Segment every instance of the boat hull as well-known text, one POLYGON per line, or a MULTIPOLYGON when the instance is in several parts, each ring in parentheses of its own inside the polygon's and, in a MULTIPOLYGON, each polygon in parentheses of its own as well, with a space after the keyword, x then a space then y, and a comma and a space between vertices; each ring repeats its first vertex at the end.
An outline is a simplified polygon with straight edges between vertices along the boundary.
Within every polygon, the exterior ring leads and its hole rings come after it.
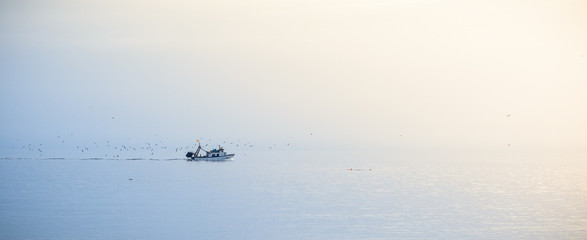
POLYGON ((212 157, 196 157, 188 158, 188 161, 225 161, 233 159, 231 158, 236 154, 228 154, 224 156, 212 157))

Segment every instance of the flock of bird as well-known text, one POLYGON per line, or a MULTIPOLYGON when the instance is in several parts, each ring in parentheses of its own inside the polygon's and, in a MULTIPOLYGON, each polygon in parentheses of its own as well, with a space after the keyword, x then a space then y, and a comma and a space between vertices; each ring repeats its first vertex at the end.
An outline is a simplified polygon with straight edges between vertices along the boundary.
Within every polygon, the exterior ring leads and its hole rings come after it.
MULTIPOLYGON (((152 142, 145 142, 137 145, 127 144, 116 144, 108 140, 105 142, 100 143, 95 141, 89 145, 76 145, 74 149, 75 152, 82 153, 95 154, 101 152, 104 158, 118 158, 122 155, 128 155, 128 153, 135 153, 144 157, 145 153, 150 157, 154 157, 156 153, 163 152, 168 153, 174 150, 177 156, 181 156, 183 153, 194 150, 199 143, 199 141, 191 145, 173 146, 168 146, 163 144, 162 141, 152 142)), ((265 149, 272 150, 281 147, 290 147, 291 143, 283 144, 273 144, 260 148, 256 148, 256 146, 250 142, 243 142, 240 140, 231 140, 228 138, 219 141, 211 138, 204 139, 200 139, 209 143, 202 144, 203 149, 213 148, 217 146, 229 146, 230 149, 239 150, 261 150, 265 149), (212 141, 219 144, 211 145, 212 141)), ((42 143, 36 144, 29 143, 21 146, 20 148, 29 152, 37 154, 42 157, 44 153, 42 143)), ((65 145, 66 143, 66 138, 61 136, 57 136, 58 143, 65 145)), ((507 114, 506 118, 511 117, 511 114, 507 114)), ((508 142, 507 147, 511 146, 508 142)), ((313 132, 308 134, 312 136, 313 132)))
MULTIPOLYGON (((34 144, 30 143, 20 146, 20 148, 31 153, 36 154, 40 157, 43 157, 45 153, 44 149, 54 148, 57 144, 59 149, 64 149, 68 152, 94 157, 107 158, 118 158, 131 156, 136 157, 151 157, 163 155, 167 156, 171 155, 179 157, 189 151, 194 151, 200 143, 200 139, 196 142, 195 140, 193 144, 180 146, 165 144, 161 141, 149 142, 145 142, 137 144, 129 144, 130 140, 125 144, 115 143, 115 141, 105 140, 107 141, 94 141, 89 144, 77 144, 73 147, 67 143, 74 140, 70 139, 66 141, 66 137, 57 136, 58 141, 49 143, 44 146, 43 144, 34 144)), ((283 144, 271 144, 259 148, 252 143, 239 140, 230 140, 230 138, 222 140, 216 140, 208 138, 206 139, 201 139, 202 142, 208 142, 200 144, 204 149, 209 150, 222 146, 232 150, 250 150, 250 151, 267 149, 272 150, 278 147, 290 147, 291 143, 283 144)))

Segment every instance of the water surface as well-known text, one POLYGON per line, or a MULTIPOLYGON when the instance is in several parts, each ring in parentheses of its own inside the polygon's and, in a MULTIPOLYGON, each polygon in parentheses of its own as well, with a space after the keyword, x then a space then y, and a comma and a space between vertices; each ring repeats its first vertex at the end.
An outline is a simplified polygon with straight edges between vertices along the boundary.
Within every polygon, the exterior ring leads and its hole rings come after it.
POLYGON ((0 239, 7 239, 587 239, 587 169, 575 166, 551 164, 536 165, 480 164, 474 162, 414 161, 388 155, 360 153, 304 152, 250 152, 238 154, 232 162, 193 162, 180 159, 0 159, 0 239))

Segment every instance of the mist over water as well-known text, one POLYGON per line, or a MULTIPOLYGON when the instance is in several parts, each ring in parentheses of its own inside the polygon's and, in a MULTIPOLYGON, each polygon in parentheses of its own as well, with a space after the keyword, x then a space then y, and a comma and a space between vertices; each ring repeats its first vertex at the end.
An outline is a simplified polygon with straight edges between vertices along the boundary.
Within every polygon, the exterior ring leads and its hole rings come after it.
POLYGON ((312 151, 306 152, 255 151, 238 153, 233 161, 215 162, 192 162, 181 159, 106 160, 54 159, 0 159, 2 171, 0 186, 0 236, 7 239, 69 239, 73 238, 94 239, 132 238, 151 239, 171 238, 176 239, 223 239, 237 237, 243 239, 431 239, 584 239, 587 235, 587 209, 585 205, 587 169, 583 167, 502 164, 498 165, 469 164, 465 162, 448 164, 426 159, 416 160, 392 154, 384 155, 365 152, 344 152, 312 151))
POLYGON ((587 1, 461 1, 350 0, 240 1, 233 0, 167 1, 110 0, 94 1, 6 1, 0 2, 0 239, 553 239, 586 239, 587 93, 587 1), (221 145, 236 158, 227 162, 185 161, 185 153, 196 149, 197 139, 207 151, 221 145))
POLYGON ((0 9, 0 112, 0 149, 31 144, 52 144, 60 135, 67 142, 91 146, 96 141, 102 148, 108 140, 135 146, 162 141, 168 146, 183 146, 205 136, 218 139, 239 138, 261 145, 293 143, 304 150, 337 146, 380 149, 411 148, 482 149, 489 152, 498 152, 507 145, 529 152, 545 149, 553 153, 585 154, 587 135, 585 105, 587 50, 586 15, 576 9, 586 9, 582 1, 563 1, 536 3, 521 1, 502 1, 491 3, 460 1, 335 1, 200 1, 174 1, 145 3, 137 0, 107 1, 93 3, 49 2, 31 4, 20 1, 6 1, 0 9))

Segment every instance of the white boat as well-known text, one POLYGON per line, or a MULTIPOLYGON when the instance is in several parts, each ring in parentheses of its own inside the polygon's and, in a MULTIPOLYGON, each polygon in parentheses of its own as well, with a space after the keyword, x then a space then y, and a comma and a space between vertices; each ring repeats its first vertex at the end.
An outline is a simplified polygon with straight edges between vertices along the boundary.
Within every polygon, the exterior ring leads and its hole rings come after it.
POLYGON ((188 159, 188 161, 197 161, 201 160, 208 161, 222 161, 231 159, 235 154, 227 154, 221 146, 220 145, 218 149, 214 149, 210 151, 207 151, 202 148, 198 142, 198 149, 194 152, 189 152, 185 155, 188 159), (206 154, 200 154, 200 151, 202 151, 206 154))

